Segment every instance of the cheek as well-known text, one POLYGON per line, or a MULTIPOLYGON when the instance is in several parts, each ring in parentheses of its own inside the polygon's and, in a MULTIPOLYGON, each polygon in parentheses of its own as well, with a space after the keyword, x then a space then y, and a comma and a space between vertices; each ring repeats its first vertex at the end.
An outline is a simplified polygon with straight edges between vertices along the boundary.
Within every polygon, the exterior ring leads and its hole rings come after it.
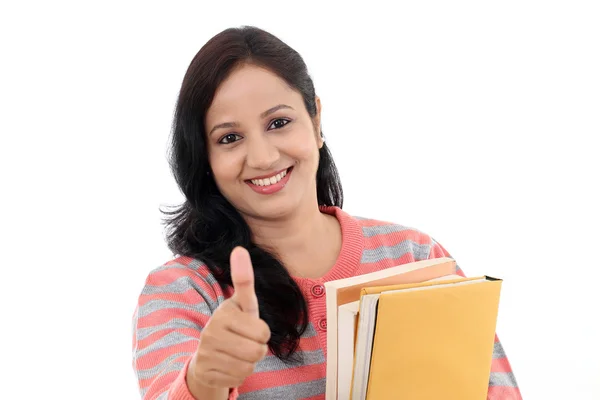
POLYGON ((296 159, 303 161, 309 161, 318 158, 318 147, 315 138, 311 133, 306 133, 308 134, 298 135, 292 140, 286 142, 286 146, 288 150, 288 154, 292 155, 296 159))
POLYGON ((215 152, 209 156, 209 160, 214 178, 218 186, 225 189, 228 184, 236 180, 240 173, 241 169, 240 157, 237 157, 234 152, 227 152, 226 154, 218 152, 215 152))

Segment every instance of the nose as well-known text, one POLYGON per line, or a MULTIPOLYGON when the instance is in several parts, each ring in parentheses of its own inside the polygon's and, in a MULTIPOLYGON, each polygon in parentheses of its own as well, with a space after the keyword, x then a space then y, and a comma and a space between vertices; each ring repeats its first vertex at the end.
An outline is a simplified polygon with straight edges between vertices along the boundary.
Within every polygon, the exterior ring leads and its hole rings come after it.
POLYGON ((272 169, 276 164, 279 158, 279 152, 276 146, 275 146, 263 135, 252 135, 252 137, 247 139, 248 147, 247 160, 247 164, 250 168, 264 170, 272 169))

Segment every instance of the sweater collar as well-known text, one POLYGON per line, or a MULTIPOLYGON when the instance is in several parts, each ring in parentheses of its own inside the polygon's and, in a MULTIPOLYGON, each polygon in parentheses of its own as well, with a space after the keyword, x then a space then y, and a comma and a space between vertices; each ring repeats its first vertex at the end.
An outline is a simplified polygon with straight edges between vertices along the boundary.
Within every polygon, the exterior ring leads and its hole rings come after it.
POLYGON ((320 212, 335 216, 340 224, 342 236, 342 243, 340 252, 334 265, 323 277, 316 279, 302 278, 294 277, 298 281, 307 281, 323 283, 329 281, 350 277, 354 275, 360 263, 364 246, 364 238, 362 230, 356 219, 351 216, 337 206, 320 206, 320 212))

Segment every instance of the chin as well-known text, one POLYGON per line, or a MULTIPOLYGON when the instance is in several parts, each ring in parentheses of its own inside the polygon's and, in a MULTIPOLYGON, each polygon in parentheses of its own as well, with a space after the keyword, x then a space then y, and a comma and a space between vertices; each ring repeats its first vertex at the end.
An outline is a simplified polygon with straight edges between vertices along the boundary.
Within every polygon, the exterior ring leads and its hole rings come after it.
POLYGON ((295 202, 290 199, 289 196, 282 196, 279 198, 274 198, 268 199, 268 198, 257 200, 256 202, 244 204, 242 208, 239 208, 241 213, 257 219, 281 219, 291 214, 299 208, 299 202, 295 202))
POLYGON ((252 209, 256 217, 264 219, 278 219, 283 218, 292 213, 298 207, 295 207, 288 202, 273 202, 269 204, 271 202, 265 202, 265 203, 251 208, 252 209))

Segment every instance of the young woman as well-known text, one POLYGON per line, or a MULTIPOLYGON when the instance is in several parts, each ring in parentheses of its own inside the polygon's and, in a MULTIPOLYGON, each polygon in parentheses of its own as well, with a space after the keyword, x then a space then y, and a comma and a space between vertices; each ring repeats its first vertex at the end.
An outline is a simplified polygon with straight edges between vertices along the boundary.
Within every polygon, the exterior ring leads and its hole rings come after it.
MULTIPOLYGON (((171 163, 175 179, 187 201, 168 215, 168 245, 177 257, 149 273, 134 314, 133 363, 143 399, 324 399, 327 331, 324 282, 358 275, 417 260, 449 256, 445 249, 425 233, 395 224, 353 217, 342 211, 342 189, 335 165, 321 132, 321 104, 300 54, 272 35, 254 27, 225 30, 206 43, 192 61, 183 80, 174 117, 171 163)), ((500 342, 495 343, 488 399, 520 399, 520 394, 500 342)))

